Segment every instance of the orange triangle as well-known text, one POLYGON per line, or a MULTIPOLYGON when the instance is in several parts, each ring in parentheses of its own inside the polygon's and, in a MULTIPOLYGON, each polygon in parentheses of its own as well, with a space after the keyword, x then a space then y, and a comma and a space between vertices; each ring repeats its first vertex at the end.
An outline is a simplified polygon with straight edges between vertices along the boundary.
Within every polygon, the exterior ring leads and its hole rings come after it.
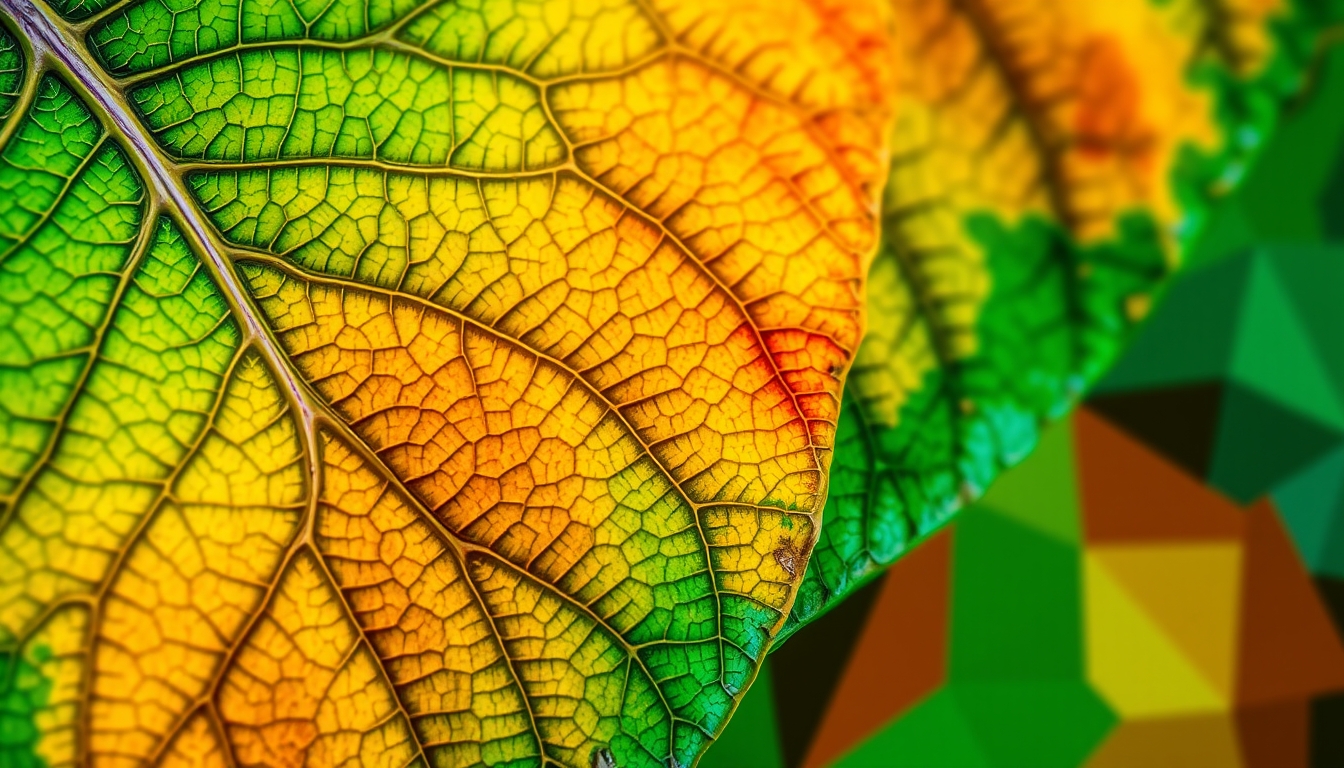
POLYGON ((1085 635, 1087 643, 1087 680, 1122 719, 1168 717, 1190 713, 1219 711, 1227 708, 1226 695, 1214 687, 1202 672, 1193 666, 1187 656, 1128 591, 1095 550, 1088 550, 1084 557, 1085 611, 1085 635))
POLYGON ((1086 539, 1089 543, 1165 539, 1223 539, 1240 537, 1243 526, 1242 514, 1239 508, 1107 421, 1085 409, 1080 409, 1075 416, 1075 442, 1086 539))
POLYGON ((1238 699, 1247 704, 1299 699, 1320 693, 1344 688, 1344 650, 1330 618, 1277 515, 1266 500, 1249 509, 1241 613, 1241 661, 1238 672, 1238 699))
POLYGON ((946 680, 952 528, 946 528, 894 565, 882 586, 803 764, 804 768, 817 768, 832 763, 882 726, 941 686, 946 680))
POLYGON ((1242 556, 1239 544, 1231 542, 1131 545, 1096 547, 1089 550, 1090 556, 1096 557, 1136 604, 1165 634, 1189 663, 1217 692, 1225 708, 1232 702, 1233 695, 1242 556))
POLYGON ((1120 724, 1102 744, 1087 763, 1088 768, 1191 768, 1239 768, 1243 765, 1233 723, 1227 715, 1205 715, 1180 718, 1130 721, 1120 724))

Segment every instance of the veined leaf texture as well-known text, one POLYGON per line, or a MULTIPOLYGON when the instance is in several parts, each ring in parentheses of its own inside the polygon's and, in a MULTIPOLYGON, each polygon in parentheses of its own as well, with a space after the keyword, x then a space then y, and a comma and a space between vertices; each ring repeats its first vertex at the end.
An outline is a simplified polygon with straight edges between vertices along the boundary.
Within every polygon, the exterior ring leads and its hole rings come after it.
POLYGON ((1186 2, 916 2, 912 0, 125 0, 0 0, 0 661, 0 755, 5 765, 431 765, 692 766, 723 726, 773 640, 837 601, 1030 447, 1036 420, 1060 412, 1106 362, 1170 265, 1185 225, 1297 82, 1320 19, 1315 4, 1186 2))

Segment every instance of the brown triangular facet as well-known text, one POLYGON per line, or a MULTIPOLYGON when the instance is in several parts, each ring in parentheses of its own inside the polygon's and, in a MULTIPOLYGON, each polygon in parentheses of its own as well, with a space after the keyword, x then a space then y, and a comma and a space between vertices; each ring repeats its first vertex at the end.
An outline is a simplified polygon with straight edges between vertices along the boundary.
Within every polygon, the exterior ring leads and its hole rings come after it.
POLYGON ((1306 699, 1268 704, 1240 709, 1236 715, 1239 743, 1246 768, 1307 768, 1309 761, 1309 705, 1306 699))
POLYGON ((822 768, 939 687, 946 679, 952 529, 944 529, 894 566, 876 600, 804 762, 805 768, 822 768))
POLYGON ((1099 746, 1087 763, 1089 768, 1182 768, 1224 766, 1240 766, 1239 750, 1234 725, 1228 716, 1220 713, 1167 718, 1130 720, 1120 723, 1099 746))
POLYGON ((801 765, 825 712, 875 600, 889 574, 885 574, 853 593, 825 615, 799 631, 770 656, 772 669, 781 671, 774 676, 773 695, 785 765, 794 768, 801 765))
POLYGON ((1235 505, 1106 420, 1085 408, 1079 410, 1075 418, 1075 446, 1084 512, 1084 530, 1088 543, 1184 539, 1205 540, 1239 538, 1243 528, 1243 513, 1235 505))
POLYGON ((1344 650, 1330 617, 1298 555, 1269 502, 1260 502, 1247 511, 1248 526, 1244 558, 1238 700, 1244 705, 1301 699, 1344 688, 1344 650))

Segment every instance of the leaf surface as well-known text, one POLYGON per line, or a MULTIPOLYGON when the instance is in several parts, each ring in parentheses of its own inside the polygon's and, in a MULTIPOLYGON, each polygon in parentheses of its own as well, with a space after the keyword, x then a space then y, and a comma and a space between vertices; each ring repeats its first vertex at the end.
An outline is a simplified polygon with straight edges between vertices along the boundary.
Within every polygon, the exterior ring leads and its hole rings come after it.
POLYGON ((178 0, 6 0, 0 57, 0 335, 0 731, 5 765, 691 765, 722 727, 789 611, 818 527, 844 374, 861 337, 862 278, 875 244, 889 93, 885 8, 854 3, 729 3, 178 0))
POLYGON ((882 240, 868 283, 868 328, 846 386, 823 530, 783 636, 789 636, 890 564, 1033 449, 1042 422, 1065 414, 1115 358, 1213 203, 1234 185, 1286 102, 1301 86, 1320 28, 1344 15, 1329 3, 1015 0, 894 0, 895 120, 883 207, 882 240))

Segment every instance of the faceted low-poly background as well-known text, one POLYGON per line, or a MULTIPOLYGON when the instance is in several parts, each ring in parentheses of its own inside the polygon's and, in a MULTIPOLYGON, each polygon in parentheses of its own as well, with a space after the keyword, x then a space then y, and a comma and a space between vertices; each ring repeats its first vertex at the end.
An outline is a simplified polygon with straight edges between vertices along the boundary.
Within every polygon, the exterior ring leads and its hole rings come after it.
POLYGON ((995 484, 987 496, 880 578, 775 651, 725 733, 700 764, 709 768, 944 766, 1344 766, 1344 46, 1335 46, 1253 170, 1212 219, 1185 269, 1118 366, 1073 417, 1049 429, 1035 454, 995 484))

